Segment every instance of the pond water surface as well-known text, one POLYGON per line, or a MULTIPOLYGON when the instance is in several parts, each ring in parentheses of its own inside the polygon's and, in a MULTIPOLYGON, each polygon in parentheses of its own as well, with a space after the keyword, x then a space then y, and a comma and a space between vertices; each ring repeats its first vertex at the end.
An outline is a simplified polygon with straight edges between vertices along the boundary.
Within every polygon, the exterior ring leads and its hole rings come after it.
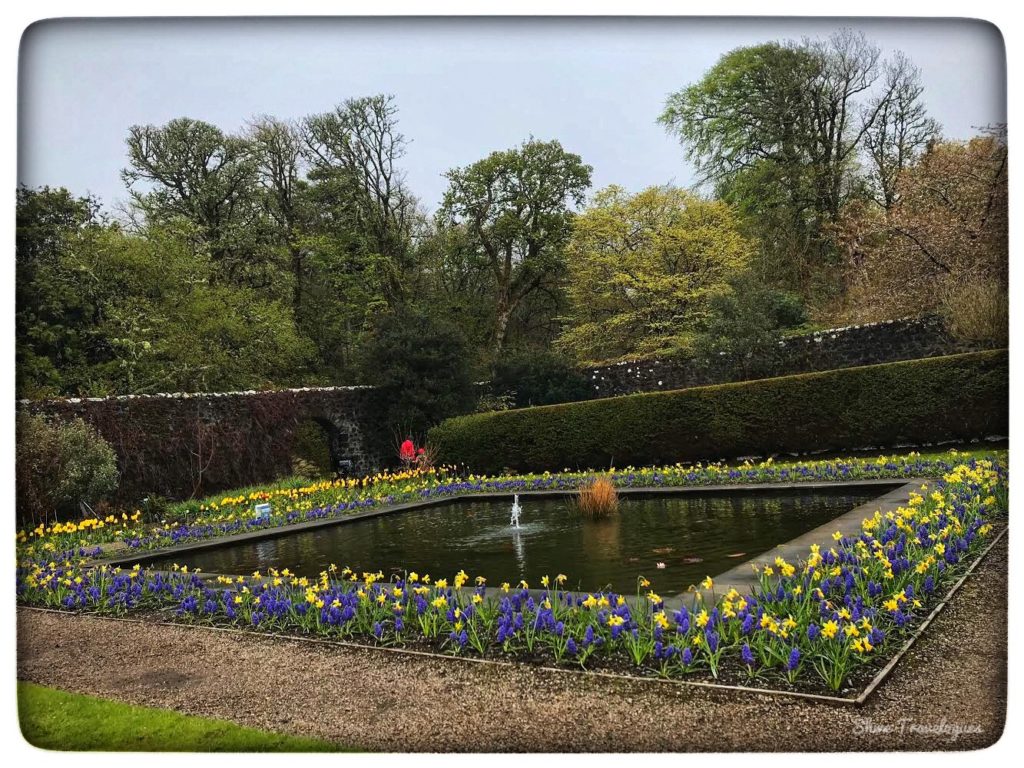
MULTIPOLYGON (((569 588, 590 591, 604 588, 633 593, 640 573, 650 579, 659 593, 674 594, 806 532, 890 490, 877 486, 829 490, 770 492, 693 493, 621 498, 619 512, 604 520, 585 520, 575 513, 568 498, 521 497, 522 515, 519 530, 508 526, 512 495, 505 501, 465 500, 262 540, 175 556, 173 560, 210 573, 245 574, 274 567, 314 578, 332 563, 359 571, 383 571, 386 577, 408 570, 450 579, 461 568, 471 576, 484 575, 490 587, 523 579, 538 588, 541 575, 567 574, 569 588)), ((170 567, 171 559, 152 561, 155 567, 170 567)))

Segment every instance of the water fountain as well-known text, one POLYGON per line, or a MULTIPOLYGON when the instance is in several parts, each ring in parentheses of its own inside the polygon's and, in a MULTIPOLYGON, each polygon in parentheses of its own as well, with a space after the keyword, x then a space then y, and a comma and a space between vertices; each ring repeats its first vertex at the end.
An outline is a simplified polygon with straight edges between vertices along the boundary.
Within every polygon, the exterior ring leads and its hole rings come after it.
POLYGON ((511 511, 511 516, 510 525, 515 528, 520 528, 519 521, 522 510, 518 500, 518 493, 514 497, 514 502, 511 511))

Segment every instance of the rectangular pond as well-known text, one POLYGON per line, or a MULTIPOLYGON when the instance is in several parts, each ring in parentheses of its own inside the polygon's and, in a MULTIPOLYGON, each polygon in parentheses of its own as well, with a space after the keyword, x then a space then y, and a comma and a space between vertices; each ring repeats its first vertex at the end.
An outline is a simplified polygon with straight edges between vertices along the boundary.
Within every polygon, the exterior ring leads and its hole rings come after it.
POLYGON ((506 501, 464 499, 280 536, 180 554, 148 562, 154 568, 170 568, 172 561, 211 573, 231 575, 286 568, 299 575, 315 577, 332 564, 361 571, 382 571, 386 578, 409 570, 449 580, 462 568, 472 577, 485 576, 490 587, 525 579, 533 587, 543 575, 567 574, 567 588, 583 591, 606 589, 627 593, 635 592, 637 575, 647 575, 661 594, 674 594, 813 529, 898 486, 894 485, 781 491, 695 492, 621 497, 618 513, 600 521, 581 518, 573 509, 569 497, 521 496, 521 528, 509 527, 512 496, 506 501))

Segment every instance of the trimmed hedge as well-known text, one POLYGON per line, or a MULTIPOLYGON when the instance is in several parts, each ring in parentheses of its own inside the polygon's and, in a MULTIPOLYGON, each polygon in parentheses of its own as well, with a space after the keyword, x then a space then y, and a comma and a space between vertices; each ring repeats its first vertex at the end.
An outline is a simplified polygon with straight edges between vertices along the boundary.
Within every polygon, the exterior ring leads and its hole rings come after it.
POLYGON ((997 350, 662 392, 647 393, 580 402, 462 416, 444 421, 428 434, 443 463, 463 465, 475 473, 495 474, 505 470, 534 471, 655 465, 781 453, 892 447, 1008 435, 1008 350, 997 350))

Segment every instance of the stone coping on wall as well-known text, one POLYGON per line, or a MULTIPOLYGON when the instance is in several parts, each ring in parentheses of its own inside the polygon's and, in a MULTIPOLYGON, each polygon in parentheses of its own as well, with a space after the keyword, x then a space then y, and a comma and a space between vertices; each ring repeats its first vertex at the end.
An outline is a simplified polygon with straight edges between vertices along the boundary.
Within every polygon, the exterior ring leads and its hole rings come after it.
POLYGON ((67 403, 72 404, 98 402, 117 402, 156 399, 189 399, 222 398, 268 395, 348 392, 375 389, 372 385, 346 385, 342 386, 325 386, 259 390, 244 390, 221 392, 185 392, 117 395, 98 397, 74 397, 50 398, 37 400, 23 399, 17 401, 19 405, 24 405, 67 403))

